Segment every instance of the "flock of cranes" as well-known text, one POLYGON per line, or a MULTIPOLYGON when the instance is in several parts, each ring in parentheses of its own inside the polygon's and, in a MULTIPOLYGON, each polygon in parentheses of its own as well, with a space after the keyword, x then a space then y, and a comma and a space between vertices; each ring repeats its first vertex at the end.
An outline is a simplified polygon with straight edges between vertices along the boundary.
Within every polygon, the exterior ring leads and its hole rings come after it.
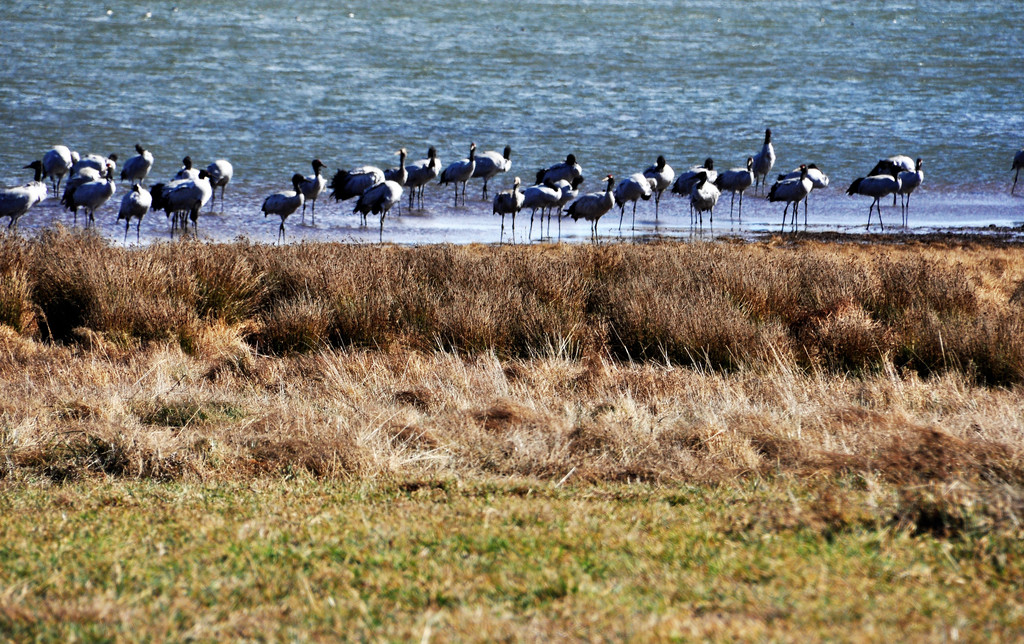
MULTIPOLYGON (((637 202, 654 198, 656 220, 662 195, 666 189, 689 200, 691 224, 702 226, 705 213, 713 224, 713 212, 723 192, 731 193, 730 219, 739 194, 739 215, 742 219, 743 195, 752 186, 756 195, 768 190, 769 202, 783 202, 782 229, 792 208, 791 225, 796 230, 800 201, 804 202, 804 222, 806 227, 808 195, 829 185, 829 177, 813 164, 803 164, 789 173, 783 173, 768 187, 776 159, 770 127, 759 150, 747 158, 745 166, 717 172, 712 158, 677 174, 661 155, 653 165, 616 183, 613 174, 604 176, 604 190, 579 195, 584 173, 573 153, 563 161, 537 171, 535 184, 524 188, 520 177, 515 177, 511 188, 494 194, 492 213, 502 217, 501 236, 504 240, 505 215, 511 215, 514 240, 516 213, 530 209, 530 240, 535 216, 540 210, 542 234, 545 214, 549 233, 554 214, 560 230, 562 215, 591 222, 592 237, 597 238, 597 222, 617 205, 620 211, 619 226, 621 230, 627 205, 631 204, 634 227, 637 202)), ((337 171, 329 181, 322 173, 327 166, 318 159, 312 160, 312 175, 292 174, 291 189, 268 195, 260 208, 264 216, 279 215, 278 241, 285 239, 285 221, 301 208, 303 223, 308 206, 314 226, 317 198, 326 193, 337 202, 356 200, 352 213, 360 215, 364 226, 370 213, 380 218, 380 240, 386 215, 408 195, 409 208, 422 204, 424 186, 436 180, 441 185, 453 185, 454 206, 465 205, 466 183, 475 178, 483 179, 482 198, 488 199, 488 182, 512 168, 512 150, 477 152, 475 143, 470 143, 468 156, 443 167, 433 146, 425 159, 407 163, 407 149, 398 149, 399 167, 383 169, 368 165, 337 171)), ((144 187, 154 162, 152 153, 137 143, 134 154, 124 162, 119 178, 132 186, 122 199, 117 219, 125 222, 125 242, 133 219, 139 240, 142 217, 152 210, 163 210, 171 220, 171 231, 197 225, 199 213, 208 202, 213 210, 216 188, 220 188, 221 211, 224 207, 224 190, 234 175, 231 163, 221 158, 198 170, 187 155, 172 180, 144 187)), ((117 155, 81 155, 59 144, 25 167, 34 171, 34 180, 24 185, 0 190, 0 217, 10 217, 9 228, 16 226, 19 218, 48 197, 47 182, 77 222, 78 209, 85 211, 87 227, 94 223, 96 210, 106 204, 116 192, 117 155)), ((899 155, 880 160, 871 171, 848 186, 847 194, 871 197, 867 225, 870 229, 873 213, 878 212, 878 225, 882 227, 880 201, 892 194, 894 207, 900 198, 902 224, 907 224, 911 193, 923 183, 922 159, 899 155)), ((1012 195, 1024 160, 1023 149, 1014 155, 1012 195)))

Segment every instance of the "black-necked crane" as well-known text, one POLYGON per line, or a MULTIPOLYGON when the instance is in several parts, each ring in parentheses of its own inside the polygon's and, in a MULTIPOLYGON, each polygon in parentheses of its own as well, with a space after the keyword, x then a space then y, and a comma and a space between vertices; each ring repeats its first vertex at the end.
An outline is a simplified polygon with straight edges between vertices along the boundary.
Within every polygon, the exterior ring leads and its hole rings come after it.
MULTIPOLYGON (((808 178, 811 180, 812 190, 817 189, 823 189, 829 187, 830 178, 813 163, 806 164, 808 178)), ((788 173, 778 175, 778 181, 784 181, 794 179, 799 179, 802 175, 802 166, 788 173)), ((808 218, 808 210, 809 194, 803 199, 805 216, 805 227, 807 226, 808 218)))
POLYGON ((74 194, 78 187, 91 182, 102 180, 101 172, 90 166, 81 168, 70 177, 65 183, 64 191, 60 198, 61 203, 74 214, 74 225, 77 225, 77 211, 79 206, 75 204, 74 198, 74 194))
POLYGON ((734 168, 720 173, 714 182, 721 192, 731 192, 732 196, 730 206, 730 218, 732 218, 733 210, 737 193, 740 195, 739 214, 740 221, 742 221, 742 208, 743 194, 750 186, 754 184, 754 175, 752 170, 753 164, 753 158, 748 156, 745 168, 734 168))
POLYGON ((555 182, 562 180, 571 182, 576 178, 583 178, 583 169, 577 162, 575 155, 570 153, 566 157, 565 161, 553 165, 545 169, 538 170, 536 176, 536 183, 541 184, 549 180, 555 182))
POLYGON ((74 164, 73 153, 67 146, 61 145, 56 145, 45 153, 42 159, 42 164, 43 180, 49 178, 52 184, 54 196, 60 197, 60 186, 63 178, 71 173, 74 164))
POLYGON ((328 186, 331 190, 330 196, 337 201, 343 201, 360 196, 367 190, 385 181, 384 172, 375 166, 361 166, 348 170, 338 169, 328 186))
POLYGON ((187 155, 182 159, 182 166, 172 179, 173 181, 184 180, 192 180, 198 178, 198 169, 194 168, 191 157, 187 155))
POLYGON ((579 197, 566 209, 566 214, 577 221, 582 218, 592 223, 592 238, 597 242, 597 221, 614 206, 614 197, 613 193, 614 181, 613 175, 609 174, 604 178, 607 182, 606 191, 591 193, 579 197))
POLYGON ((280 242, 286 237, 285 224, 286 219, 303 205, 305 201, 301 186, 305 179, 301 173, 295 173, 292 178, 293 190, 274 193, 266 197, 261 208, 265 218, 271 214, 279 215, 281 219, 277 241, 280 242))
POLYGON ((813 188, 813 184, 808 175, 808 169, 807 165, 800 165, 800 177, 775 182, 770 191, 767 199, 771 202, 777 202, 781 201, 786 203, 783 214, 782 227, 784 232, 786 215, 791 205, 793 206, 793 213, 792 218, 794 231, 797 226, 797 214, 800 201, 806 198, 813 188))
POLYGON ((141 221, 151 208, 152 202, 152 197, 150 193, 138 183, 134 183, 130 191, 122 198, 117 221, 125 220, 126 224, 124 240, 126 244, 131 219, 137 219, 137 244, 140 240, 140 233, 141 221))
POLYGON ((763 187, 766 183, 768 174, 771 172, 776 160, 776 155, 771 141, 772 133, 770 128, 766 128, 764 141, 761 150, 753 156, 753 165, 752 169, 755 179, 755 192, 759 193, 763 192, 763 187))
POLYGON ((132 184, 141 184, 147 177, 152 167, 154 160, 152 153, 142 147, 140 143, 135 145, 136 154, 129 158, 125 163, 121 172, 121 179, 128 181, 132 184))
POLYGON ((691 206, 699 218, 700 226, 703 227, 703 212, 709 212, 709 222, 713 227, 713 209, 720 197, 721 193, 720 191, 710 178, 708 174, 704 173, 699 177, 697 181, 691 189, 690 198, 691 206))
POLYGON ((327 188, 327 179, 321 175, 321 170, 326 166, 318 159, 313 159, 311 163, 313 170, 313 174, 304 178, 297 190, 303 194, 304 199, 302 206, 302 221, 304 224, 304 216, 307 205, 310 205, 311 209, 312 224, 315 226, 315 204, 317 199, 327 188))
MULTIPOLYGON (((694 185, 703 178, 705 178, 712 183, 716 181, 718 174, 714 169, 714 164, 713 159, 709 157, 704 162, 703 166, 692 166, 686 171, 679 174, 672 185, 671 192, 679 195, 685 198, 689 199, 691 193, 694 185)), ((691 224, 694 220, 694 213, 692 201, 690 204, 690 210, 691 224)))
MULTIPOLYGON (((164 210, 172 220, 172 235, 175 227, 179 222, 179 214, 187 212, 196 232, 199 210, 212 198, 212 188, 207 170, 203 169, 198 172, 198 178, 173 181, 166 184, 160 183, 155 185, 151 188, 152 202, 151 210, 164 210)), ((183 230, 188 227, 182 215, 180 223, 183 230)))
POLYGON ((10 221, 8 228, 16 227, 18 220, 33 207, 47 198, 47 186, 43 180, 44 166, 43 161, 37 160, 24 167, 34 170, 34 180, 21 186, 0 189, 0 218, 9 217, 10 221))
MULTIPOLYGON (((869 177, 883 175, 889 175, 895 178, 903 171, 912 172, 916 169, 914 159, 906 155, 895 155, 885 159, 881 159, 872 169, 867 176, 869 177)), ((893 192, 893 205, 896 206, 897 194, 893 192)))
MULTIPOLYGON (((406 167, 407 151, 404 147, 394 153, 400 157, 399 168, 390 168, 385 170, 385 180, 389 180, 394 182, 404 189, 407 183, 409 176, 408 168, 406 167)), ((401 215, 401 203, 397 204, 398 210, 398 215, 401 215)))
POLYGON ((492 214, 501 214, 502 220, 499 243, 503 241, 505 216, 510 213, 512 217, 512 240, 515 244, 515 216, 522 209, 524 202, 524 193, 520 191, 521 179, 515 176, 512 188, 498 193, 494 196, 492 204, 492 214))
POLYGON ((555 181, 553 185, 559 189, 561 194, 555 207, 548 210, 547 229, 548 237, 550 237, 550 224, 552 213, 558 213, 557 221, 558 229, 558 235, 560 240, 561 214, 561 209, 579 196, 579 188, 585 179, 581 176, 578 176, 570 181, 564 179, 555 181))
POLYGON ((404 185, 409 189, 409 206, 411 210, 414 205, 414 197, 416 197, 419 204, 422 208, 422 198, 424 186, 435 179, 440 174, 441 163, 437 156, 437 151, 435 147, 431 146, 428 151, 428 158, 417 161, 407 166, 408 176, 404 185))
POLYGON ((531 186, 522 191, 524 196, 522 209, 531 209, 531 217, 529 237, 532 241, 532 230, 534 218, 538 209, 541 209, 541 236, 543 236, 543 220, 545 211, 550 209, 559 207, 559 201, 562 196, 562 191, 553 181, 548 183, 531 186))
POLYGON ((1015 154, 1011 170, 1015 172, 1014 180, 1011 189, 1011 196, 1014 192, 1020 171, 1024 166, 1024 148, 1015 154))
POLYGON ((650 180, 656 204, 656 219, 658 218, 659 210, 660 198, 664 190, 669 188, 672 184, 675 177, 675 173, 672 167, 668 165, 664 156, 659 155, 654 166, 649 167, 642 174, 650 180))
POLYGON ((635 212, 638 199, 648 201, 653 196, 653 191, 650 180, 642 173, 635 173, 616 185, 614 191, 615 202, 620 208, 620 219, 619 230, 621 231, 625 207, 628 202, 633 202, 632 214, 633 218, 632 229, 635 229, 635 212))
POLYGON ((116 163, 118 159, 117 154, 113 153, 106 157, 96 154, 89 154, 81 158, 72 165, 72 175, 76 174, 80 174, 83 169, 92 169, 98 171, 101 178, 113 178, 116 168, 116 163))
POLYGON ((898 178, 900 185, 898 192, 901 198, 901 204, 902 222, 904 226, 908 226, 910 196, 916 188, 920 186, 923 181, 924 175, 922 168, 923 162, 922 158, 916 158, 915 171, 903 171, 898 174, 898 178))
POLYGON ((84 208, 88 216, 86 227, 95 222, 95 211, 106 203, 116 193, 116 184, 113 176, 102 178, 77 185, 71 193, 65 192, 66 201, 64 206, 76 212, 76 218, 78 207, 84 208))
POLYGON ((891 194, 897 194, 900 188, 900 177, 887 174, 880 174, 867 177, 857 178, 847 190, 847 195, 862 195, 872 197, 873 201, 869 207, 869 214, 866 229, 870 228, 871 211, 877 207, 880 228, 884 230, 880 210, 880 199, 891 194))
POLYGON ((466 184, 473 175, 476 166, 475 157, 476 148, 475 143, 471 143, 468 158, 463 159, 449 164, 441 174, 439 181, 440 185, 453 184, 455 189, 455 200, 454 205, 458 207, 458 197, 459 195, 458 184, 462 183, 462 202, 465 206, 465 196, 466 184))
MULTIPOLYGON (((209 164, 206 169, 209 176, 211 187, 214 193, 219 186, 221 193, 221 212, 223 212, 224 204, 224 192, 226 187, 233 177, 233 167, 231 163, 224 159, 217 159, 209 164)), ((215 195, 212 195, 210 202, 212 211, 215 201, 215 195)))
POLYGON ((512 168, 511 156, 512 150, 510 146, 506 144, 502 154, 495 151, 486 151, 476 155, 476 165, 472 177, 475 178, 483 178, 482 199, 487 199, 488 193, 488 181, 500 173, 508 172, 512 168))
POLYGON ((365 225, 367 214, 380 215, 379 239, 382 243, 383 222, 386 215, 390 209, 401 201, 404 188, 396 182, 391 180, 386 180, 381 183, 366 190, 359 198, 352 213, 361 213, 365 225))

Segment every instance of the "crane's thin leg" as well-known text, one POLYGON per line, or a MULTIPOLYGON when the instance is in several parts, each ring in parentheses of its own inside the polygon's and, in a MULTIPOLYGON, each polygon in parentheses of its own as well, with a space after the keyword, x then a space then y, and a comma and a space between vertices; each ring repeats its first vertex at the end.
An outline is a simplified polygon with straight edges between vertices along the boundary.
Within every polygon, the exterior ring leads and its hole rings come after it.
POLYGON ((379 244, 380 243, 382 243, 383 221, 384 223, 385 214, 387 213, 382 213, 380 219, 379 244))
POLYGON ((635 232, 635 215, 637 204, 636 200, 634 203, 632 213, 632 225, 631 229, 635 232))
POLYGON ((140 244, 140 230, 142 218, 140 217, 139 221, 137 223, 137 244, 140 244))

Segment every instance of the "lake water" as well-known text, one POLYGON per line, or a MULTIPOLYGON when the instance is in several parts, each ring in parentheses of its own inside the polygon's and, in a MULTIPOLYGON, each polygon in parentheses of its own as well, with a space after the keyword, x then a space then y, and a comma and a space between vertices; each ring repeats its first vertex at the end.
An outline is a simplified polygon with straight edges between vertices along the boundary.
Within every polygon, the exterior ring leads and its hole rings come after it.
MULTIPOLYGON (((537 170, 575 152, 588 178, 585 190, 599 190, 605 173, 625 177, 650 165, 662 153, 678 171, 712 156, 719 168, 734 167, 759 149, 765 127, 772 127, 779 172, 813 161, 831 176, 831 188, 811 195, 810 229, 863 230, 869 199, 844 195, 845 188, 882 157, 900 153, 925 159, 925 184, 913 197, 910 222, 914 230, 1019 226, 1024 219, 1024 183, 1015 199, 1009 195, 1012 155, 1024 145, 1024 2, 773 3, 736 0, 626 2, 613 0, 500 3, 461 1, 404 3, 314 0, 293 4, 256 0, 195 3, 116 1, 97 3, 4 1, 0 15, 0 184, 25 182, 24 165, 58 142, 82 152, 117 153, 124 161, 140 141, 158 157, 148 183, 170 179, 186 153, 202 164, 225 157, 236 167, 224 213, 200 218, 202 238, 275 241, 279 219, 260 216, 261 200, 319 157, 329 168, 396 164, 398 147, 417 160, 434 144, 444 164, 465 156, 471 140, 483 151, 513 147, 513 171, 492 181, 493 188, 508 188, 517 173, 527 184, 537 170)), ((500 226, 475 181, 467 207, 452 208, 450 190, 429 185, 425 209, 388 216, 383 237, 400 242, 497 242, 500 226)), ((289 219, 288 239, 377 240, 377 224, 362 229, 350 203, 321 203, 316 228, 289 219)), ((742 224, 729 221, 727 196, 717 208, 714 233, 777 230, 783 208, 747 194, 742 224)), ((656 227, 652 202, 638 207, 637 234, 689 235, 688 208, 682 199, 666 195, 656 227)), ((22 234, 71 218, 51 200, 20 220, 22 234)), ((119 240, 124 231, 114 223, 123 188, 98 214, 102 234, 119 240)), ((142 223, 144 239, 170 238, 162 212, 142 223)), ((589 224, 562 221, 562 240, 587 240, 589 224)), ((619 217, 608 215, 600 224, 601 235, 615 236, 619 217)), ((887 224, 900 219, 890 200, 882 212, 887 224)), ((518 217, 517 237, 525 241, 529 217, 518 217)))

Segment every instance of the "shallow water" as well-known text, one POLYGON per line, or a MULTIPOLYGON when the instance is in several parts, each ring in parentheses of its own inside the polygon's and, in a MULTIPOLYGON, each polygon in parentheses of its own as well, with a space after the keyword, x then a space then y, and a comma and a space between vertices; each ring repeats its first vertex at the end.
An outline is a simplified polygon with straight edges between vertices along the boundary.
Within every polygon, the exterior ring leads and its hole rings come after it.
MULTIPOLYGON (((1024 83, 1024 4, 996 2, 867 3, 821 2, 786 5, 738 1, 634 3, 608 0, 503 4, 456 1, 440 3, 308 2, 286 6, 265 0, 180 4, 122 1, 103 4, 7 1, 0 7, 0 182, 8 186, 27 179, 21 167, 57 142, 84 152, 117 152, 123 161, 141 141, 158 157, 148 184, 171 177, 185 153, 204 163, 226 157, 236 166, 224 213, 199 219, 202 238, 275 241, 278 219, 261 217, 258 206, 267 193, 286 188, 292 172, 309 172, 309 160, 319 156, 330 168, 396 164, 395 149, 407 147, 413 161, 435 144, 444 163, 464 157, 471 139, 483 150, 513 146, 513 172, 491 182, 494 188, 507 188, 516 173, 528 183, 536 170, 575 152, 587 175, 586 190, 598 190, 604 173, 625 176, 649 166, 660 152, 679 171, 712 155, 720 168, 736 166, 759 148, 765 126, 772 126, 779 172, 813 161, 831 175, 832 187, 810 197, 809 229, 863 230, 869 199, 844 196, 845 187, 882 157, 900 153, 925 158, 925 185, 913 196, 910 224, 914 230, 1021 225, 1024 199, 1009 197, 1012 153, 1024 145, 1024 117, 1019 95, 1024 83)), ((474 182, 468 207, 452 209, 450 191, 430 185, 425 209, 387 217, 383 238, 404 243, 498 241, 500 224, 474 182)), ((728 221, 728 196, 720 202, 713 228, 691 231, 685 202, 666 195, 655 227, 652 202, 639 205, 636 232, 622 234, 686 236, 777 230, 783 208, 746 195, 742 225, 728 221)), ((322 204, 316 228, 289 220, 288 239, 377 240, 377 221, 362 229, 349 204, 322 204)), ((20 221, 24 234, 70 217, 50 201, 20 221)), ((119 240, 125 231, 113 222, 123 188, 98 214, 100 232, 119 240)), ((143 223, 144 239, 170 238, 162 212, 143 223)), ((565 220, 561 240, 587 240, 589 224, 565 220)), ((607 215, 598 226, 601 236, 616 237, 618 216, 607 215)), ((898 224, 899 208, 883 207, 884 223, 898 224)), ((529 217, 518 217, 517 238, 525 241, 529 217)))

